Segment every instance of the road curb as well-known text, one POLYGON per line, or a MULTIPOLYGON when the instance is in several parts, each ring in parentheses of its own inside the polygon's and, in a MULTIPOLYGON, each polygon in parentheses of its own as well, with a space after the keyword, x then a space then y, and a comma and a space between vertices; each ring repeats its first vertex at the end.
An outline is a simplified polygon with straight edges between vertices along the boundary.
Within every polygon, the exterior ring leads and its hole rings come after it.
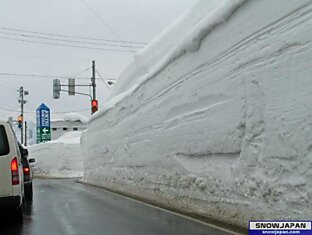
POLYGON ((129 199, 146 205, 152 207, 165 211, 196 222, 207 225, 214 228, 236 235, 248 234, 248 229, 237 226, 230 224, 226 224, 223 222, 196 215, 196 214, 186 212, 170 206, 150 199, 126 192, 94 184, 88 183, 82 180, 83 179, 79 179, 75 182, 85 185, 90 186, 97 188, 102 189, 118 196, 123 196, 129 199), (226 225, 226 228, 223 226, 226 225))

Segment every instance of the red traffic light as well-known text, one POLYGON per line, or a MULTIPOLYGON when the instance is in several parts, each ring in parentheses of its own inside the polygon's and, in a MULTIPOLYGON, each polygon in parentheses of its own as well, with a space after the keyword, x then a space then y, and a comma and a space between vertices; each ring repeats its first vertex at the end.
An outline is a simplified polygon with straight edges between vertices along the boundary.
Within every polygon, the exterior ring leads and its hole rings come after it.
POLYGON ((97 110, 98 112, 98 100, 92 100, 91 102, 91 106, 92 114, 94 114, 97 110))
POLYGON ((98 101, 96 100, 92 100, 91 104, 93 108, 94 107, 98 107, 98 101))

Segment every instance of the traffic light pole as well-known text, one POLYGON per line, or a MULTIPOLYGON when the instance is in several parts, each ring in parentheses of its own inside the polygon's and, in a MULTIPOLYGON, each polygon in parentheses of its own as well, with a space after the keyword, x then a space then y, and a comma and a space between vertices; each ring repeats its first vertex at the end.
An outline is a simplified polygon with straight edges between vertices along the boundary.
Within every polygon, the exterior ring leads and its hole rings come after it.
POLYGON ((98 101, 96 99, 96 74, 95 65, 95 61, 92 61, 92 70, 91 85, 93 89, 93 94, 91 104, 91 115, 93 115, 98 109, 98 101))
POLYGON ((76 85, 74 79, 69 79, 69 81, 68 85, 63 85, 61 84, 59 79, 54 79, 53 82, 53 98, 55 99, 59 99, 60 97, 60 93, 61 91, 68 92, 69 95, 74 95, 76 94, 89 96, 91 100, 91 115, 98 111, 98 102, 96 98, 96 78, 95 61, 92 61, 92 71, 91 84, 85 85, 76 85), (75 91, 75 87, 79 87, 77 86, 86 87, 92 87, 92 94, 87 94, 75 91), (68 87, 68 90, 63 90, 62 87, 68 87))
MULTIPOLYGON (((19 102, 21 105, 21 112, 18 123, 19 123, 21 131, 21 144, 25 143, 24 142, 24 104, 28 103, 27 102, 24 98, 25 96, 29 94, 28 91, 25 91, 22 85, 19 90, 19 102)), ((26 133, 25 134, 26 136, 26 133)))
POLYGON ((95 72, 96 74, 95 67, 95 61, 92 61, 92 75, 91 82, 93 90, 93 100, 96 100, 96 77, 95 72))
MULTIPOLYGON (((24 92, 23 85, 20 89, 20 95, 21 111, 21 116, 22 118, 24 117, 23 113, 24 115, 24 92)), ((23 135, 24 131, 23 133, 24 125, 22 120, 21 133, 21 144, 23 144, 24 140, 23 141, 24 133, 23 135)))

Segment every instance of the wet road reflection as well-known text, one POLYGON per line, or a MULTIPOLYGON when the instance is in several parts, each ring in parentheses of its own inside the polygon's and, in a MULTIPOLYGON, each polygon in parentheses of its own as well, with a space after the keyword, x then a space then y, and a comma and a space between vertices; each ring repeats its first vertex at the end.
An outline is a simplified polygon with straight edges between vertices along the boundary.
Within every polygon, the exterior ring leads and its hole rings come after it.
POLYGON ((152 207, 106 191, 101 189, 84 185, 77 183, 72 180, 51 180, 35 179, 34 184, 34 197, 33 202, 28 201, 27 205, 25 218, 23 224, 18 224, 6 215, 0 217, 0 234, 3 235, 63 235, 83 235, 87 234, 98 235, 160 235, 219 235, 234 234, 225 231, 210 227, 205 224, 190 220, 154 207, 152 207))
POLYGON ((14 216, 9 214, 5 212, 0 213, 0 234, 3 235, 7 234, 9 235, 13 235, 26 234, 22 232, 26 226, 27 228, 27 224, 30 224, 32 219, 33 200, 27 200, 25 209, 25 213, 23 222, 17 222, 14 217, 14 216))

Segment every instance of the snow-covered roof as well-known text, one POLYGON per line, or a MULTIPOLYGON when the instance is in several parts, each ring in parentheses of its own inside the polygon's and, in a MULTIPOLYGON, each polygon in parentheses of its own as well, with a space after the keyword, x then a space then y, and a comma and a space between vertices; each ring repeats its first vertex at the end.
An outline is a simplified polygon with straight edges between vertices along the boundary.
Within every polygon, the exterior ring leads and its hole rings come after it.
POLYGON ((69 121, 74 122, 78 121, 85 124, 88 122, 88 118, 80 114, 76 113, 69 113, 65 114, 62 118, 56 119, 52 119, 51 122, 56 122, 69 121))

